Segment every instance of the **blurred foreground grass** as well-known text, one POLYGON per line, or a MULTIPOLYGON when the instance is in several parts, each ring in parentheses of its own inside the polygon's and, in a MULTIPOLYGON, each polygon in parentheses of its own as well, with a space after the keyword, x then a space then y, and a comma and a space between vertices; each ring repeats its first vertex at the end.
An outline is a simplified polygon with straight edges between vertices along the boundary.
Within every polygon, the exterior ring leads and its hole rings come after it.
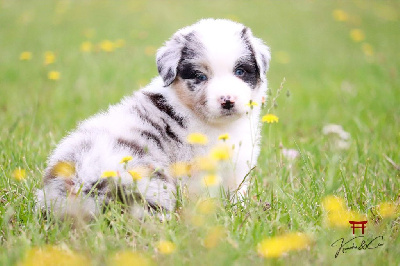
POLYGON ((34 263, 46 258, 52 263, 66 261, 72 264, 92 264, 121 263, 133 260, 139 263, 222 265, 240 264, 326 264, 340 263, 400 264, 399 214, 392 210, 387 216, 378 205, 384 202, 398 211, 399 197, 400 89, 399 15, 400 5, 398 1, 329 1, 129 1, 9 1, 0 1, 0 192, 0 265, 11 265, 22 261, 34 263), (268 106, 276 106, 270 111, 280 117, 278 124, 265 124, 262 151, 255 173, 251 194, 243 209, 216 204, 207 212, 182 213, 167 224, 151 220, 143 224, 122 214, 118 203, 94 222, 82 228, 72 229, 70 225, 39 217, 33 211, 34 203, 33 192, 40 184, 46 158, 59 140, 81 120, 145 85, 156 75, 155 50, 179 28, 193 23, 203 17, 227 18, 241 22, 248 26, 271 47, 272 60, 268 76, 271 92, 268 106), (351 239, 351 227, 326 217, 322 203, 326 196, 334 194, 345 200, 326 206, 340 206, 343 219, 352 211, 366 216, 368 220, 366 238, 384 236, 383 246, 373 250, 351 250, 335 259, 336 248, 329 246, 340 237, 351 239), (284 246, 287 241, 293 241, 292 235, 267 242, 269 238, 285 235, 299 231, 307 235, 307 248, 278 258, 264 258, 259 247, 284 246), (341 149, 335 136, 322 134, 323 127, 330 123, 340 124, 351 137, 341 149), (25 170, 26 179, 20 182, 13 179, 13 171, 19 168, 25 170), (294 148, 301 155, 291 160, 284 151, 294 148), (285 77, 283 86, 275 105, 272 101, 285 77), (45 63, 45 52, 49 52, 45 63))

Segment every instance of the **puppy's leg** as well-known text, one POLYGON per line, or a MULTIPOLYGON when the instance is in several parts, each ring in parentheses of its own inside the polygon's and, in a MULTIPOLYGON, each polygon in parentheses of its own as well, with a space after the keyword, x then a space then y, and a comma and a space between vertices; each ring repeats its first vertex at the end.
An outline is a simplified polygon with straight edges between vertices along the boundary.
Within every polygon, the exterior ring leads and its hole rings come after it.
POLYGON ((176 184, 174 179, 170 177, 162 171, 153 169, 162 169, 160 168, 153 168, 150 175, 138 181, 132 181, 132 178, 125 173, 121 174, 121 183, 124 193, 123 198, 130 207, 131 214, 137 218, 141 219, 148 214, 157 215, 160 220, 170 219, 171 212, 174 211, 176 203, 176 184))

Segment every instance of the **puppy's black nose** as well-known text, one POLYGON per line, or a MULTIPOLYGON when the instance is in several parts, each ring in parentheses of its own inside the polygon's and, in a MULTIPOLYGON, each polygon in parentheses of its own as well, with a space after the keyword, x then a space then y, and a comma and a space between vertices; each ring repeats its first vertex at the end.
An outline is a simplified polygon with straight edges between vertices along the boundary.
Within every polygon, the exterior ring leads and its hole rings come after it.
POLYGON ((227 100, 223 103, 222 104, 222 108, 224 109, 228 109, 228 110, 234 107, 234 102, 229 101, 231 100, 227 100))
POLYGON ((223 109, 227 109, 228 110, 233 108, 235 103, 233 99, 232 100, 230 96, 222 96, 220 99, 221 105, 223 109))

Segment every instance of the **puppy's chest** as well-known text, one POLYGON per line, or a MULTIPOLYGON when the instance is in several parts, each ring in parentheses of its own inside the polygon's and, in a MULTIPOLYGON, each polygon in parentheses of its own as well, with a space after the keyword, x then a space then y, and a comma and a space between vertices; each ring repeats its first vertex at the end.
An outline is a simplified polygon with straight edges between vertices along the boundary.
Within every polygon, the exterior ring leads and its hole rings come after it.
POLYGON ((236 155, 236 156, 240 153, 242 158, 250 156, 248 151, 251 150, 252 143, 255 138, 255 132, 252 132, 248 120, 242 119, 230 124, 226 126, 216 126, 204 124, 197 123, 193 123, 187 130, 187 134, 194 133, 200 133, 206 135, 208 140, 208 144, 204 146, 198 145, 194 145, 194 152, 193 156, 198 156, 205 155, 209 153, 214 149, 223 146, 228 148, 232 153, 232 155, 236 155))

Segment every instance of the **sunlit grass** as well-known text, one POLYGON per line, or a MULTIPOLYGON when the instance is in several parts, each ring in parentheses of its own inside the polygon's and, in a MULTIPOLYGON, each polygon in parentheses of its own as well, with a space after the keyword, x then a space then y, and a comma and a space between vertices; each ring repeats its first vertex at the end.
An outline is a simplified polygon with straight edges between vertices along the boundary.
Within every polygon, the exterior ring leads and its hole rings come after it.
MULTIPOLYGON (((270 263, 291 264, 400 264, 399 220, 400 118, 400 80, 399 76, 400 56, 398 49, 400 6, 394 1, 367 3, 360 1, 351 2, 293 1, 289 3, 273 1, 216 1, 212 2, 174 1, 143 1, 117 2, 97 1, 0 1, 0 24, 1 47, 0 55, 0 265, 10 265, 22 262, 29 264, 33 258, 47 260, 55 253, 60 260, 92 262, 95 266, 136 261, 148 264, 242 265, 270 263), (34 212, 34 192, 40 185, 46 158, 59 140, 81 120, 95 113, 145 85, 156 75, 155 50, 179 28, 193 23, 203 17, 229 18, 246 24, 271 47, 272 59, 268 74, 270 94, 264 109, 263 137, 261 153, 257 166, 248 177, 251 181, 250 192, 243 204, 228 203, 223 195, 221 200, 200 199, 190 202, 185 190, 181 191, 179 208, 169 222, 161 223, 158 217, 151 217, 142 223, 125 214, 123 203, 114 202, 89 225, 57 220, 50 212, 46 217, 34 212), (330 246, 336 239, 353 237, 346 220, 354 214, 365 216, 368 221, 366 238, 384 235, 384 248, 361 252, 354 250, 334 258, 336 250, 330 246), (340 125, 341 133, 324 134, 323 129, 328 124, 340 125), (267 251, 273 243, 283 243, 283 248, 267 251), (299 245, 286 243, 300 235, 299 245), (276 254, 275 258, 269 258, 267 254, 276 254)), ((217 166, 214 160, 228 160, 230 155, 222 146, 207 158, 197 158, 194 164, 203 166, 210 184, 218 181, 213 171, 217 166)), ((125 169, 138 181, 147 172, 142 169, 125 169)), ((58 168, 67 176, 74 172, 73 167, 67 162, 58 168)), ((172 169, 179 176, 189 168, 182 164, 172 169)), ((191 140, 200 144, 205 140, 198 136, 191 140)), ((104 177, 118 176, 110 170, 104 177)), ((218 141, 223 144, 228 135, 218 141)), ((125 164, 131 158, 121 158, 125 164)))

